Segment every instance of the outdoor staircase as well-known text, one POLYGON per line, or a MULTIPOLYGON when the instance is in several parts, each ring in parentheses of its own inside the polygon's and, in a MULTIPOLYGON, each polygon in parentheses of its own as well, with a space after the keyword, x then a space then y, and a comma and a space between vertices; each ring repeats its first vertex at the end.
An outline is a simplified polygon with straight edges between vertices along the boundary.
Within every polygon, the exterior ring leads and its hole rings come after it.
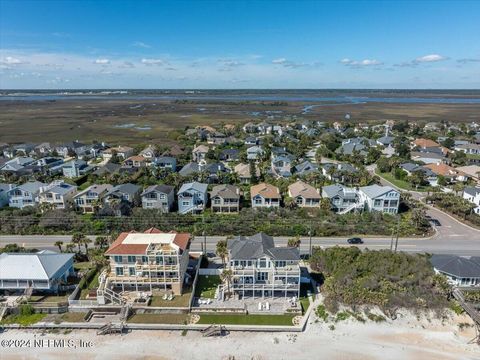
POLYGON ((341 211, 340 211, 336 214, 341 214, 339 215, 345 214, 353 210, 361 209, 362 207, 362 205, 358 203, 356 203, 349 205, 349 206, 341 211))
POLYGON ((99 302, 99 304, 104 304, 109 301, 113 304, 125 305, 127 301, 125 300, 127 299, 116 293, 109 288, 109 281, 105 270, 99 277, 99 286, 97 290, 97 299, 99 302))

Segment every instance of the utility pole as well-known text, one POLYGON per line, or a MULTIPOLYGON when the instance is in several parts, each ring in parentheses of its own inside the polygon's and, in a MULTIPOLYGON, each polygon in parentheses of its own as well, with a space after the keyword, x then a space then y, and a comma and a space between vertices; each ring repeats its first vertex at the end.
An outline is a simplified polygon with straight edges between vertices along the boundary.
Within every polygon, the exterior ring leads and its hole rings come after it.
POLYGON ((207 255, 206 239, 206 235, 205 230, 202 231, 203 241, 204 239, 203 243, 203 247, 205 255, 207 255))
POLYGON ((312 238, 311 234, 312 234, 311 230, 308 231, 309 241, 309 259, 311 258, 312 254, 312 238))

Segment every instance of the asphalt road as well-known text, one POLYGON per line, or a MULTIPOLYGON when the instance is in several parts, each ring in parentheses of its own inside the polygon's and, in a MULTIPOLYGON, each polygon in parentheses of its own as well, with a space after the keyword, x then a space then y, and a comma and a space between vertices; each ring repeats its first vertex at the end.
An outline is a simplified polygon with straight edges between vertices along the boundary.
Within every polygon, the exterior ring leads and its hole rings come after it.
MULTIPOLYGON (((408 252, 424 252, 438 254, 448 254, 480 256, 480 231, 466 225, 435 208, 427 207, 427 214, 441 223, 436 228, 436 234, 430 238, 399 238, 397 250, 408 252)), ((15 235, 0 236, 0 247, 13 243, 30 248, 49 249, 57 249, 53 244, 57 241, 63 241, 65 245, 70 242, 72 236, 54 235, 27 235, 23 236, 15 235)), ((364 242, 359 248, 368 248, 373 250, 384 249, 389 249, 391 245, 391 237, 381 237, 371 238, 363 238, 364 242)), ((317 238, 312 238, 312 246, 330 247, 335 246, 348 246, 346 237, 340 238, 317 238)), ((219 236, 208 236, 206 239, 207 251, 214 252, 218 240, 226 238, 219 236)), ((202 250, 204 239, 196 236, 190 248, 195 251, 202 250)), ((308 253, 310 245, 309 238, 301 238, 301 253, 308 253)), ((276 245, 286 245, 289 237, 275 237, 276 245)), ((410 192, 414 198, 419 199, 425 195, 417 192, 410 192)), ((396 187, 382 178, 381 183, 396 187)), ((89 236, 93 240, 96 236, 89 236)), ((375 169, 371 166, 370 171, 375 169)))
MULTIPOLYGON (((480 256, 480 232, 475 232, 476 237, 457 236, 452 229, 442 225, 437 234, 430 238, 400 238, 398 242, 398 250, 408 252, 424 252, 442 254, 473 255, 480 256)), ((0 246, 13 243, 30 248, 48 249, 55 250, 56 248, 53 244, 57 241, 63 241, 65 245, 71 241, 71 236, 55 235, 56 236, 33 235, 22 236, 12 235, 0 236, 0 246)), ((203 244, 206 239, 207 252, 214 252, 218 241, 226 238, 223 236, 207 236, 205 240, 202 236, 195 238, 190 248, 195 251, 199 251, 203 249, 203 244)), ((358 246, 361 248, 366 248, 374 250, 383 249, 389 249, 391 245, 391 238, 387 237, 369 238, 363 238, 364 244, 358 246)), ((352 246, 347 243, 347 238, 322 238, 314 237, 312 240, 312 246, 330 247, 335 246, 352 246)), ((302 253, 308 253, 310 245, 309 237, 305 237, 301 239, 301 249, 302 253)), ((286 245, 289 237, 276 237, 275 241, 277 245, 286 245)), ((442 218, 438 220, 442 223, 442 218)), ((94 239, 95 235, 90 237, 94 239)))

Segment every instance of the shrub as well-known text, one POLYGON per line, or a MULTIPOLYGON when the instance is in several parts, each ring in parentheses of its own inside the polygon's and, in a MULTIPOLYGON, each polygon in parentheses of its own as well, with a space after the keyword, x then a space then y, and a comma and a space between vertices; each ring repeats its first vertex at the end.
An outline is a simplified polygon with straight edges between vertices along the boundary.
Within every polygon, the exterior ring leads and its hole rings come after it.
POLYGON ((318 305, 318 306, 315 310, 315 315, 316 313, 317 317, 321 319, 325 322, 327 321, 328 317, 329 316, 327 311, 324 305, 318 305))
POLYGON ((34 314, 35 312, 35 310, 33 306, 29 304, 24 304, 19 307, 20 315, 24 316, 28 316, 34 314))

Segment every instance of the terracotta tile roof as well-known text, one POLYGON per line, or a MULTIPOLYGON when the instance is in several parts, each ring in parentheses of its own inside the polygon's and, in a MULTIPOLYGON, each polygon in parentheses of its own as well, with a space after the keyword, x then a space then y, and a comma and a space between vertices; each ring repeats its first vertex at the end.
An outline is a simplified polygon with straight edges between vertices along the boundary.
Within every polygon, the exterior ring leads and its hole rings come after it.
MULTIPOLYGON (((131 231, 129 232, 122 232, 115 241, 111 244, 109 248, 105 253, 107 255, 136 255, 145 254, 149 244, 125 244, 123 243, 129 234, 141 234, 141 232, 131 231)), ((176 234, 172 242, 173 244, 177 245, 180 249, 184 250, 188 248, 191 237, 191 234, 187 233, 178 233, 174 231, 170 231, 171 234, 176 234)), ((162 231, 153 227, 143 232, 145 234, 163 234, 166 233, 162 231)))
POLYGON ((274 198, 279 199, 281 198, 279 189, 276 187, 270 184, 264 183, 260 183, 260 184, 252 186, 250 189, 251 197, 253 197, 257 195, 259 195, 265 198, 274 198))
POLYGON ((465 175, 465 174, 452 167, 448 165, 443 163, 437 163, 439 164, 432 163, 434 164, 428 164, 423 166, 424 168, 428 168, 429 169, 433 172, 438 175, 446 176, 450 176, 465 175))
POLYGON ((125 161, 129 161, 129 160, 133 161, 137 161, 141 162, 146 161, 146 158, 144 156, 140 155, 134 155, 136 156, 132 156, 126 159, 125 161))
POLYGON ((441 145, 436 142, 432 140, 428 139, 420 138, 419 139, 415 139, 413 142, 414 145, 424 148, 431 147, 438 147, 441 145))

